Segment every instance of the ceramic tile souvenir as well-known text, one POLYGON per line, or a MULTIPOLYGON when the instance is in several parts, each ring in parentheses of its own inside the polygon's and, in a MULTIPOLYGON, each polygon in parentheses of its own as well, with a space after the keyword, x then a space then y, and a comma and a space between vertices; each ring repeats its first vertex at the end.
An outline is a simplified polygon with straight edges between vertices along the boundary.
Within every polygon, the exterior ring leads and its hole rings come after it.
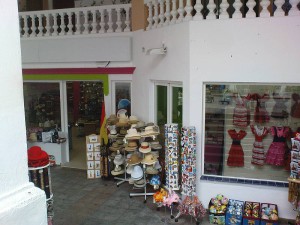
POLYGON ((165 138, 166 136, 165 143, 165 157, 166 163, 165 161, 166 181, 166 186, 171 189, 174 190, 179 190, 179 186, 178 161, 178 156, 179 152, 178 145, 178 124, 166 124, 165 127, 165 138))
POLYGON ((188 196, 192 196, 195 194, 196 182, 196 132, 195 127, 191 126, 193 127, 182 127, 181 132, 181 159, 182 179, 181 183, 182 187, 182 194, 188 196))

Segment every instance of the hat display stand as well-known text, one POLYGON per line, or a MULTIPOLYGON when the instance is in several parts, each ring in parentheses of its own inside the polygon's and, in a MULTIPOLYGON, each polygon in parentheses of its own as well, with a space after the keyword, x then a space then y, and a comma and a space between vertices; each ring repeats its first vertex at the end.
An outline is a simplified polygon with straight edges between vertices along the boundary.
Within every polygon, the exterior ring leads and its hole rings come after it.
MULTIPOLYGON (((125 161, 124 163, 124 169, 125 173, 124 171, 124 176, 123 178, 116 176, 115 175, 114 179, 120 181, 118 182, 117 183, 117 187, 118 187, 122 184, 129 181, 129 177, 128 179, 126 171, 127 167, 127 163, 125 161)), ((126 158, 126 152, 127 151, 123 150, 123 156, 125 160, 126 158)))
POLYGON ((49 155, 43 150, 38 146, 31 146, 33 147, 29 148, 27 152, 28 156, 28 169, 29 181, 32 182, 37 187, 45 191, 46 196, 47 212, 47 216, 49 221, 52 222, 53 216, 54 216, 53 203, 53 196, 51 183, 50 164, 49 159, 49 155))
MULTIPOLYGON (((147 196, 153 196, 154 193, 148 193, 147 190, 147 177, 148 175, 146 170, 147 166, 146 163, 144 163, 142 164, 143 172, 143 178, 145 182, 145 186, 143 187, 144 191, 143 193, 130 193, 129 195, 130 199, 132 197, 140 196, 144 196, 144 203, 148 202, 147 201, 147 196)), ((145 139, 145 137, 141 137, 140 142, 143 143, 145 139)), ((143 159, 145 159, 147 153, 144 153, 140 151, 143 155, 143 159)), ((153 141, 154 139, 155 141, 156 135, 152 135, 148 137, 152 137, 153 141)), ((134 188, 135 190, 135 187, 134 188)))

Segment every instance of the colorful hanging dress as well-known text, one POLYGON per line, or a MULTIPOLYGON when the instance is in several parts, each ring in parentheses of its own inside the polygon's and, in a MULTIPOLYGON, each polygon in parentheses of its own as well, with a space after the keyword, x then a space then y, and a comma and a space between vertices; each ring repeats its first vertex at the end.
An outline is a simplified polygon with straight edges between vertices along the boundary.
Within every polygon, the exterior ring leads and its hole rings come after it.
POLYGON ((241 130, 238 132, 237 133, 235 129, 231 130, 228 130, 228 133, 233 140, 232 143, 231 147, 229 151, 229 155, 227 160, 227 164, 228 166, 243 167, 244 165, 244 154, 243 149, 240 142, 247 134, 246 131, 242 130, 241 130))
POLYGON ((273 98, 275 102, 275 104, 272 111, 271 116, 271 117, 276 118, 282 118, 280 119, 286 118, 288 117, 287 106, 285 105, 289 99, 283 96, 279 96, 281 95, 274 93, 273 96, 273 98))
POLYGON ((260 95, 257 93, 255 93, 250 95, 246 98, 254 100, 257 102, 256 104, 254 116, 254 121, 257 123, 264 123, 269 122, 270 118, 265 106, 266 101, 270 100, 269 99, 269 95, 268 94, 260 95))
POLYGON ((233 125, 239 127, 246 127, 249 125, 250 121, 250 111, 247 109, 246 104, 247 99, 245 98, 243 98, 238 95, 235 99, 236 105, 234 109, 233 118, 233 125))
POLYGON ((294 103, 291 108, 291 116, 295 118, 300 118, 300 95, 295 93, 293 95, 292 93, 292 98, 294 102, 294 103))
POLYGON ((267 153, 265 161, 265 163, 277 166, 284 166, 285 162, 285 155, 287 150, 286 139, 288 135, 290 128, 288 127, 283 127, 285 126, 280 127, 272 126, 270 130, 270 133, 274 136, 273 141, 270 146, 267 153))
POLYGON ((255 140, 253 144, 252 154, 252 158, 251 162, 252 164, 261 166, 264 164, 265 156, 263 145, 263 139, 268 133, 268 129, 265 127, 259 127, 256 125, 251 125, 250 128, 255 137, 255 140))

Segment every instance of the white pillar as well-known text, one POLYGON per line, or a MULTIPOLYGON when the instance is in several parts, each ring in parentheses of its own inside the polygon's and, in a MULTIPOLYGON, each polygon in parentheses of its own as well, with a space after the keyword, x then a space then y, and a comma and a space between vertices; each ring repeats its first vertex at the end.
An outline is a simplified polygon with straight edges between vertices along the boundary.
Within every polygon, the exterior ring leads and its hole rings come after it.
POLYGON ((26 133, 24 109, 23 84, 21 62, 21 53, 19 27, 19 22, 17 1, 5 0, 1 0, 1 5, 6 6, 0 8, 0 26, 5 31, 5 35, 0 35, 0 42, 2 45, 0 53, 0 75, 2 82, 0 82, 0 94, 1 98, 0 119, 1 124, 0 133, 5 135, 5 141, 0 142, 0 151, 1 152, 0 163, 0 224, 11 225, 47 225, 47 220, 46 199, 45 192, 40 189, 36 188, 29 182, 28 171, 26 133))

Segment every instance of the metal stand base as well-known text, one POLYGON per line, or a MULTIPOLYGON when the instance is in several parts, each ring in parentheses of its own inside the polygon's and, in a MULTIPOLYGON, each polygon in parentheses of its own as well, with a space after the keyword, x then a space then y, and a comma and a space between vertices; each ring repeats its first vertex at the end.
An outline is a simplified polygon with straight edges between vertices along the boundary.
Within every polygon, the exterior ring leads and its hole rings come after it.
POLYGON ((126 175, 125 178, 114 177, 115 180, 119 180, 121 181, 117 182, 117 187, 121 184, 129 181, 130 180, 126 178, 126 175))

